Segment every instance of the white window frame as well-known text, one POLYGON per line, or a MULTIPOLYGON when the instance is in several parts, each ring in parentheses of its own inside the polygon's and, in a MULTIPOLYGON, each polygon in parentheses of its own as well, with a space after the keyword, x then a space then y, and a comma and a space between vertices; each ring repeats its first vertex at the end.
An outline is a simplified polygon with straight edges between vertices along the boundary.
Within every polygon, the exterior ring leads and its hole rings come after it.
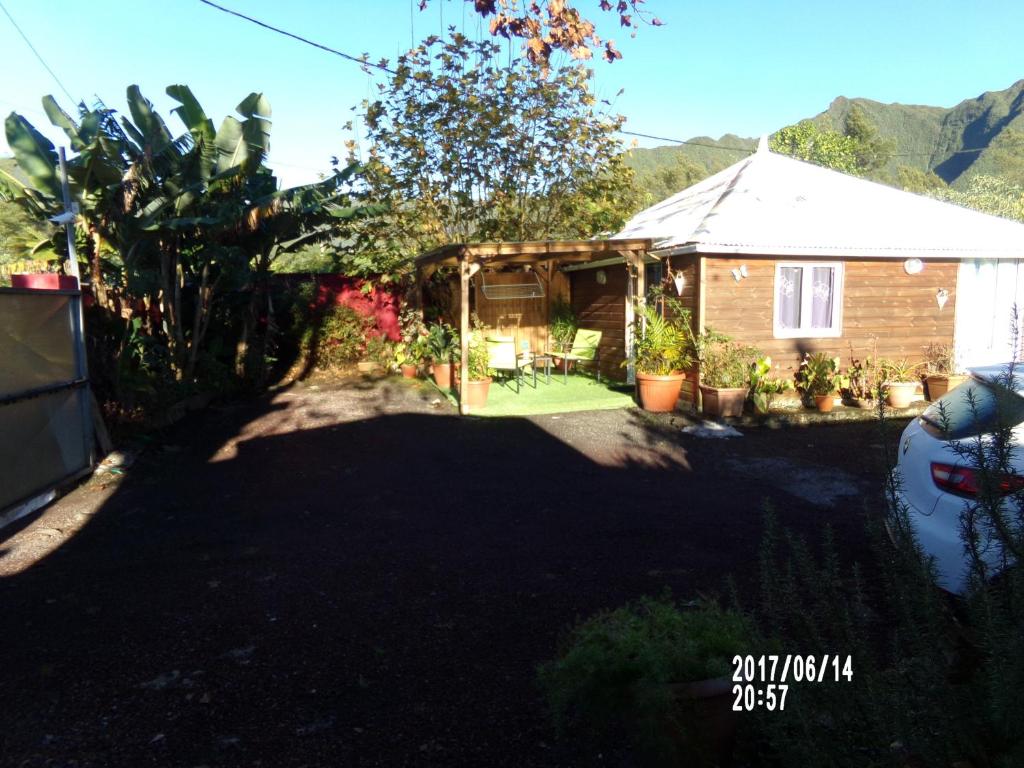
POLYGON ((792 261, 788 262, 776 262, 773 286, 773 332, 775 338, 836 338, 842 336, 842 328, 844 273, 844 266, 842 262, 817 262, 792 261), (833 269, 835 277, 833 288, 833 309, 832 326, 828 328, 811 328, 803 325, 804 318, 810 318, 812 313, 813 289, 811 283, 813 271, 816 267, 833 269), (785 328, 781 326, 779 314, 780 308, 778 291, 782 268, 800 268, 804 270, 802 274, 801 307, 801 328, 785 328))

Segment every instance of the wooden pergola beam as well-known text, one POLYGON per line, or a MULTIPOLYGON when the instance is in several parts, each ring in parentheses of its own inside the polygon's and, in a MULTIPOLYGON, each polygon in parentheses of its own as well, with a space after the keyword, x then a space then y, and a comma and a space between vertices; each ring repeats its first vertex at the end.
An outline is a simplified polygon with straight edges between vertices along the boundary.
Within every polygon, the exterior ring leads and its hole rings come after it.
POLYGON ((648 251, 652 246, 651 239, 636 239, 549 241, 502 242, 446 245, 419 256, 415 261, 416 268, 421 269, 429 265, 443 265, 454 266, 464 259, 494 263, 527 263, 574 258, 584 261, 603 258, 610 254, 625 251, 648 251))

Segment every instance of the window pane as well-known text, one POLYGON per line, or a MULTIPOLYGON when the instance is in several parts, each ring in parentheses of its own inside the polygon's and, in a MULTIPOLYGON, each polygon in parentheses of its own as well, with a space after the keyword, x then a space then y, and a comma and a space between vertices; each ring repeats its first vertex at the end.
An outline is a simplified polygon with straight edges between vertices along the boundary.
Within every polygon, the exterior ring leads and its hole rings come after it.
POLYGON ((812 272, 812 299, 811 328, 826 329, 832 328, 835 269, 830 267, 813 267, 812 272))
POLYGON ((780 267, 778 283, 776 287, 776 298, 778 306, 778 316, 779 326, 784 329, 798 329, 800 325, 800 319, 802 288, 802 279, 803 267, 780 267))

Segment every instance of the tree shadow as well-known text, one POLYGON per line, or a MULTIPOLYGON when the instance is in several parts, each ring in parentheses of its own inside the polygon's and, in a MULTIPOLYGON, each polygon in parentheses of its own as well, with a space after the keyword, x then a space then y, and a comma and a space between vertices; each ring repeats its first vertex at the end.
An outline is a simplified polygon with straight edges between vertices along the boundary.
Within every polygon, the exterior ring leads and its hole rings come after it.
POLYGON ((560 635, 573 619, 668 587, 681 597, 721 589, 728 575, 752 589, 764 498, 774 498, 781 523, 803 530, 820 525, 821 509, 756 482, 740 485, 712 457, 673 450, 674 461, 646 461, 631 451, 603 464, 526 419, 461 419, 452 415, 388 413, 389 403, 312 428, 288 431, 288 410, 267 400, 249 407, 190 417, 167 436, 180 450, 146 454, 80 532, 52 554, 0 583, 0 611, 7 627, 0 676, 3 754, 15 764, 250 764, 311 764, 524 765, 590 764, 596 759, 585 743, 555 742, 533 682, 536 665, 555 654, 560 635))

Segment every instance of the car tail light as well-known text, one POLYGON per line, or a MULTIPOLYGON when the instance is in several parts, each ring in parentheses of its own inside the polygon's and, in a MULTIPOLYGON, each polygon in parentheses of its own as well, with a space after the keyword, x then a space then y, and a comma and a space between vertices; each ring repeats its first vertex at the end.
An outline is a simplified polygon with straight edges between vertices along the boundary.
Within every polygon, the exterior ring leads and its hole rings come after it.
MULTIPOLYGON (((958 466, 933 462, 930 467, 934 484, 941 489, 961 496, 974 497, 979 493, 980 481, 977 471, 969 467, 958 466)), ((1010 475, 1004 475, 999 482, 999 491, 1004 495, 1024 490, 1024 476, 1010 475)))

